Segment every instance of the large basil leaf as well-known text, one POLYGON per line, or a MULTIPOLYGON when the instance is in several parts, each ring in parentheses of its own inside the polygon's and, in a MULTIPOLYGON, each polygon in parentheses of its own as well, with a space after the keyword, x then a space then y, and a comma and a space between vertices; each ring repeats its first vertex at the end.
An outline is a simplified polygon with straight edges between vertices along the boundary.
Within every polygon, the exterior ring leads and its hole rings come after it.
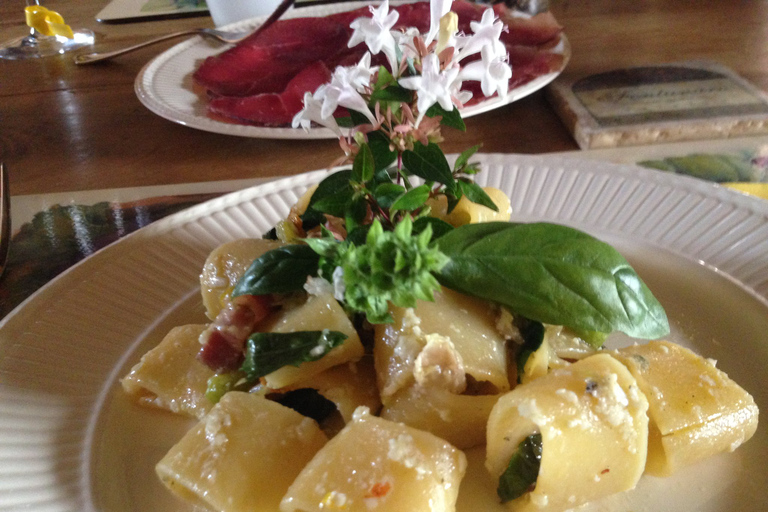
POLYGON ((458 291, 505 305, 518 314, 540 322, 567 326, 579 331, 613 332, 620 331, 637 338, 657 338, 669 333, 669 324, 663 308, 624 258, 612 247, 583 232, 564 226, 546 223, 518 224, 495 222, 460 226, 437 239, 438 248, 452 259, 437 276, 442 284, 458 291))
POLYGON ((520 444, 510 460, 507 468, 504 473, 500 476, 497 491, 502 503, 518 498, 531 490, 535 485, 539 474, 542 451, 542 434, 536 433, 525 438, 520 444))
POLYGON ((252 334, 249 338, 246 345, 245 359, 241 368, 246 375, 248 380, 254 381, 286 365, 298 366, 302 363, 319 360, 335 347, 343 343, 348 336, 338 331, 322 330, 324 331, 304 331, 284 333, 270 332, 260 332, 252 334))
POLYGON ((237 283, 232 292, 233 297, 241 295, 263 295, 277 293, 286 293, 302 289, 308 276, 316 276, 319 262, 319 256, 310 246, 297 244, 283 246, 265 253, 254 261, 237 283))

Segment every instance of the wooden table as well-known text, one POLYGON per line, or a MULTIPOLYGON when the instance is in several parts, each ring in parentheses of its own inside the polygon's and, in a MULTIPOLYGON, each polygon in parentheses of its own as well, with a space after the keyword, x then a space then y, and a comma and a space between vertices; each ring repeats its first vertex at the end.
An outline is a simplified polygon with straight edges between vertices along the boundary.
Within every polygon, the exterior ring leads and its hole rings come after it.
MULTIPOLYGON (((176 43, 171 42, 134 53, 100 65, 75 67, 71 55, 23 61, 0 61, 0 157, 10 166, 10 184, 13 195, 247 178, 300 173, 327 165, 340 154, 336 141, 294 141, 253 139, 207 133, 172 123, 148 111, 134 95, 134 81, 141 68, 154 56, 176 43)), ((763 89, 768 89, 768 2, 754 0, 685 2, 621 0, 551 0, 551 8, 571 41, 573 57, 565 73, 580 75, 619 67, 710 58, 727 65, 763 89)), ((541 153, 577 149, 576 144, 540 92, 505 107, 467 120, 468 133, 446 132, 445 152, 456 152, 482 141, 484 152, 541 153)), ((63 14, 70 25, 95 30, 100 51, 130 45, 156 35, 191 27, 213 25, 209 17, 104 25, 93 18, 108 0, 48 0, 44 4, 63 14)), ((25 34, 22 0, 7 0, 0 3, 0 35, 4 39, 25 34)))

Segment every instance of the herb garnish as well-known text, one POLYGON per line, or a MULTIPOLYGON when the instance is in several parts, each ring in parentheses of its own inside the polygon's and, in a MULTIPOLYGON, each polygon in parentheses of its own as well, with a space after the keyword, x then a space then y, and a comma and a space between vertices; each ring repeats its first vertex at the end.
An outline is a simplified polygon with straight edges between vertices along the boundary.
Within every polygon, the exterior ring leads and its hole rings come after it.
POLYGON ((540 433, 536 433, 525 438, 519 445, 517 450, 512 456, 506 469, 500 477, 497 491, 502 503, 516 499, 531 491, 535 486, 539 474, 542 452, 542 437, 540 433))

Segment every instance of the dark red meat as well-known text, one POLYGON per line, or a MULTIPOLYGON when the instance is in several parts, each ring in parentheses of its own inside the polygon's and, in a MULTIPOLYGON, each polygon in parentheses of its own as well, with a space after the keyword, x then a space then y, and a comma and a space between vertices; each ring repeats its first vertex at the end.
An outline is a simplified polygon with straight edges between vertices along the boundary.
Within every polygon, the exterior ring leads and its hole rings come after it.
MULTIPOLYGON (((330 71, 339 65, 351 66, 357 63, 366 51, 364 43, 350 49, 346 46, 352 31, 349 25, 357 18, 371 15, 368 7, 318 18, 300 18, 280 20, 260 34, 247 40, 219 55, 206 59, 194 75, 195 82, 205 88, 211 98, 208 109, 213 115, 241 123, 269 126, 286 126, 302 107, 304 91, 312 91, 330 79, 330 71)), ((518 86, 562 66, 562 57, 546 50, 557 42, 562 29, 551 14, 545 13, 529 19, 513 17, 503 4, 495 4, 494 11, 510 29, 502 34, 502 40, 509 50, 513 74, 510 87, 518 86)), ((425 34, 429 28, 429 1, 392 7, 400 13, 396 28, 415 27, 425 34)), ((452 9, 459 16, 459 31, 471 33, 470 22, 480 20, 487 5, 458 0, 453 3, 452 9)), ((475 102, 480 100, 479 85, 469 81, 466 88, 475 92, 475 102)))
POLYGON ((257 119, 262 126, 284 126, 290 124, 293 118, 303 107, 304 92, 313 92, 321 85, 330 81, 331 73, 323 62, 317 61, 299 72, 288 84, 284 92, 280 93, 266 93, 244 97, 222 96, 211 99, 209 106, 210 111, 214 114, 247 123, 257 119))

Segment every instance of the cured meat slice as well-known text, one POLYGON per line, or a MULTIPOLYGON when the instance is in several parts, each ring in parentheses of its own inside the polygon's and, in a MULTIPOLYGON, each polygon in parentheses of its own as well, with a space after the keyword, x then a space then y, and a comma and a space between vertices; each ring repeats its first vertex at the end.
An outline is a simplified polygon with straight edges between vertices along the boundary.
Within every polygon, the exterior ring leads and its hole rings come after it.
POLYGON ((254 38, 249 39, 219 55, 207 58, 193 75, 194 80, 215 96, 247 96, 262 93, 281 93, 293 77, 308 65, 319 60, 330 63, 346 54, 350 32, 348 26, 325 20, 319 24, 317 18, 296 18, 276 24, 254 38))
MULTIPOLYGON (((212 115, 243 123, 270 126, 287 126, 302 106, 304 92, 311 92, 330 79, 330 71, 339 65, 352 66, 358 62, 368 48, 362 43, 350 49, 347 44, 352 33, 350 25, 355 19, 372 16, 369 6, 318 18, 299 18, 280 20, 263 32, 216 56, 207 58, 193 75, 196 83, 206 89, 210 98, 209 111, 212 115)), ((516 87, 562 66, 562 56, 547 51, 558 42, 562 28, 549 12, 529 18, 517 17, 502 4, 495 4, 494 11, 509 28, 500 36, 509 51, 513 73, 509 87, 516 87)), ((395 28, 415 27, 424 34, 429 30, 430 10, 429 2, 424 1, 392 7, 400 14, 395 28)), ((459 16, 459 32, 471 33, 471 22, 480 21, 488 5, 456 0, 451 8, 459 16)), ((482 97, 478 83, 468 82, 463 87, 476 95, 468 104, 477 103, 482 97)), ((380 54, 373 59, 373 65, 384 64, 387 60, 380 54)))
POLYGON ((265 126, 282 126, 289 125, 294 117, 303 107, 303 97, 305 92, 313 92, 321 85, 331 80, 331 72, 322 61, 317 61, 300 72, 288 83, 284 92, 280 93, 266 93, 244 97, 222 96, 211 99, 209 109, 210 113, 243 123, 265 126))
POLYGON ((507 26, 509 30, 502 32, 500 40, 507 45, 518 45, 541 46, 556 40, 562 32, 563 26, 559 25, 551 12, 544 12, 530 18, 525 18, 514 16, 508 12, 505 14, 500 14, 500 18, 507 26))

